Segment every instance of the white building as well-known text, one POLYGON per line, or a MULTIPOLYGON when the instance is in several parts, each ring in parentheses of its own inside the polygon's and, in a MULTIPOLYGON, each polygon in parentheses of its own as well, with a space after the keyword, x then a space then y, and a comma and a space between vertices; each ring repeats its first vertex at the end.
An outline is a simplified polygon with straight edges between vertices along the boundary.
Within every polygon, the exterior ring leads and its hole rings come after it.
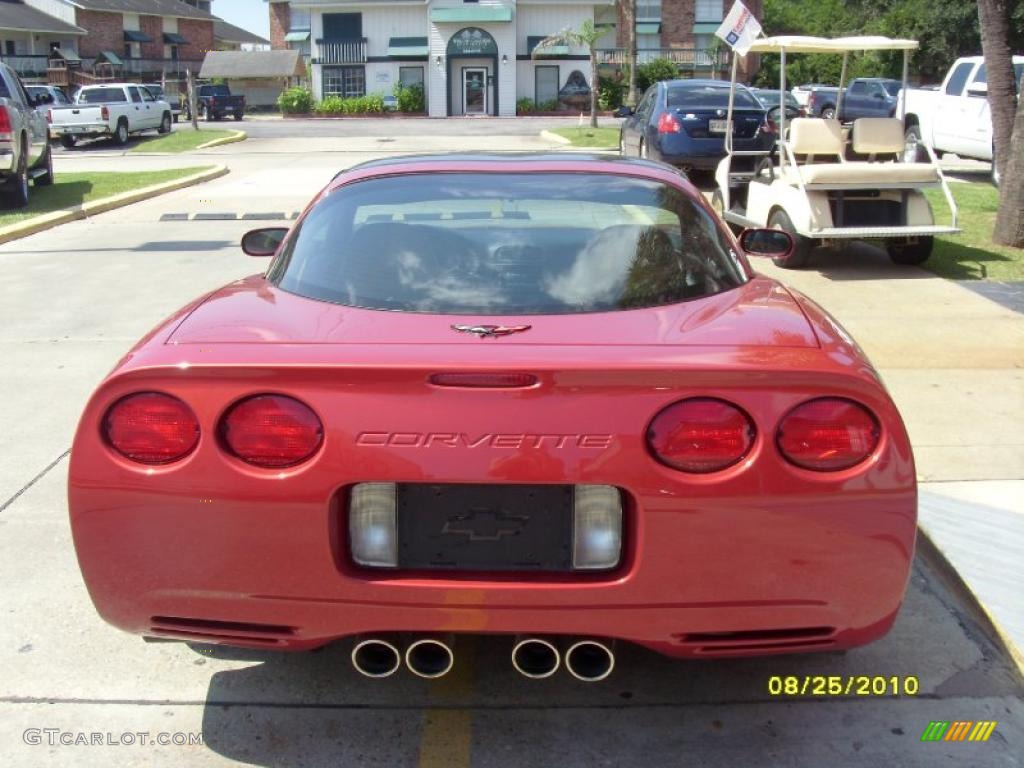
POLYGON ((568 28, 577 30, 585 19, 601 25, 614 16, 614 0, 295 0, 289 3, 271 0, 271 35, 309 54, 313 93, 318 100, 331 95, 349 97, 378 92, 389 97, 396 83, 424 85, 429 116, 486 115, 515 116, 517 100, 527 98, 540 104, 555 100, 570 81, 593 86, 586 48, 556 48, 543 58, 530 57, 539 40, 568 28))

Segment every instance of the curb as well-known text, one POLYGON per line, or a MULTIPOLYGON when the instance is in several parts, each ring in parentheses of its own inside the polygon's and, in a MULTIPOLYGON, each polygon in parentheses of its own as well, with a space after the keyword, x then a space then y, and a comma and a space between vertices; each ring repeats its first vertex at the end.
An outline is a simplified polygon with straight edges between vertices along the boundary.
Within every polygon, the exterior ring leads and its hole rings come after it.
POLYGON ((542 130, 540 133, 540 137, 546 140, 561 144, 571 145, 571 140, 547 130, 542 130))
POLYGON ((1020 675, 1024 676, 1024 655, 990 612, 978 596, 956 569, 924 527, 918 525, 917 553, 926 558, 935 566, 936 571, 945 581, 951 592, 961 598, 963 602, 972 612, 973 618, 988 636, 989 640, 1010 659, 1020 675))
POLYGON ((50 229, 71 221, 84 219, 92 215, 123 207, 173 191, 198 184, 227 174, 229 170, 225 165, 217 165, 207 170, 178 179, 150 186, 89 202, 75 207, 47 213, 16 224, 0 228, 0 244, 8 242, 50 229))
POLYGON ((247 139, 247 132, 239 130, 233 130, 232 135, 218 138, 196 146, 194 150, 201 150, 227 144, 239 142, 243 141, 247 139))

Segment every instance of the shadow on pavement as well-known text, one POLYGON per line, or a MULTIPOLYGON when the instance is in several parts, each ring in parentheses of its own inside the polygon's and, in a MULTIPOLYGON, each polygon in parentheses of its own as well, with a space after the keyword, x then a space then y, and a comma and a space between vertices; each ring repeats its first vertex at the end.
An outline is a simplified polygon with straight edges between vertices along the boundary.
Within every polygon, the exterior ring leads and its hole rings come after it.
POLYGON ((574 681, 563 669, 547 680, 527 680, 513 671, 509 658, 511 640, 506 636, 460 636, 456 646, 456 671, 439 681, 423 681, 402 670, 384 681, 360 677, 351 667, 346 640, 314 653, 284 654, 216 649, 208 653, 257 662, 243 669, 215 673, 210 681, 203 719, 204 745, 222 756, 256 765, 414 765, 439 744, 452 755, 435 764, 464 765, 456 756, 468 749, 473 766, 696 764, 872 765, 931 766, 955 756, 955 746, 921 745, 920 736, 931 720, 995 719, 1009 736, 993 739, 971 755, 976 767, 1012 763, 1014 736, 1024 721, 1020 679, 1013 665, 945 585, 935 569, 919 556, 904 607, 892 633, 873 645, 843 653, 700 662, 671 660, 637 647, 619 645, 615 671, 608 680, 590 685, 574 681), (768 694, 769 678, 787 676, 916 676, 920 681, 919 695, 895 697, 778 697, 768 694), (994 696, 1000 711, 990 713, 994 696))

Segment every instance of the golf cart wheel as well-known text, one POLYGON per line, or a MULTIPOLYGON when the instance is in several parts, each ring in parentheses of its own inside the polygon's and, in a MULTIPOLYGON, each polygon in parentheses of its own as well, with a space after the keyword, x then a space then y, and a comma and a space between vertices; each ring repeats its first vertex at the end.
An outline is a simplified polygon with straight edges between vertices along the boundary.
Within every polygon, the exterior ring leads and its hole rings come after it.
POLYGON ((770 215, 768 222, 768 228, 779 229, 788 232, 794 239, 794 249, 787 259, 772 258, 773 263, 780 268, 791 269, 799 269, 807 266, 810 260, 811 242, 808 238, 799 235, 795 227, 786 213, 780 209, 775 209, 770 215))
POLYGON ((910 163, 920 163, 928 161, 927 151, 924 146, 921 133, 920 126, 916 125, 911 125, 906 128, 905 133, 904 156, 902 161, 910 163))
POLYGON ((70 149, 75 147, 77 143, 77 138, 74 136, 65 134, 60 137, 60 142, 62 146, 66 149, 70 149))
POLYGON ((887 244, 886 249, 890 258, 894 263, 906 265, 918 265, 925 262, 931 255, 933 247, 933 236, 919 237, 917 242, 909 244, 904 243, 894 244, 887 244))

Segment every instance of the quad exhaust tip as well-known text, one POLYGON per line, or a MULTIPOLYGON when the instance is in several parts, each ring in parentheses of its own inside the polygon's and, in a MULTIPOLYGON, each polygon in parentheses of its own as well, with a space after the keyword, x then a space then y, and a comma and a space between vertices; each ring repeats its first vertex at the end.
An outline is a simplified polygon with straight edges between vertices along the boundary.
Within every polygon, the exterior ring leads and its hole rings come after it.
POLYGON ((569 672, 577 679, 586 682, 595 682, 608 678, 615 666, 615 657, 611 648, 602 642, 594 640, 582 640, 571 645, 565 653, 565 664, 569 672))
POLYGON ((402 657, 398 648, 390 642, 379 638, 369 638, 358 642, 354 647, 351 654, 352 663, 355 669, 364 676, 378 679, 388 677, 395 673, 401 665, 402 657))
POLYGON ((430 679, 440 678, 450 672, 454 663, 454 654, 451 646, 447 643, 436 639, 429 638, 416 641, 409 645, 405 654, 405 662, 409 670, 418 676, 430 679))
POLYGON ((560 666, 561 656, 555 645, 541 638, 525 638, 515 644, 512 651, 512 662, 515 669, 524 676, 533 679, 541 679, 549 677, 555 673, 560 666))

